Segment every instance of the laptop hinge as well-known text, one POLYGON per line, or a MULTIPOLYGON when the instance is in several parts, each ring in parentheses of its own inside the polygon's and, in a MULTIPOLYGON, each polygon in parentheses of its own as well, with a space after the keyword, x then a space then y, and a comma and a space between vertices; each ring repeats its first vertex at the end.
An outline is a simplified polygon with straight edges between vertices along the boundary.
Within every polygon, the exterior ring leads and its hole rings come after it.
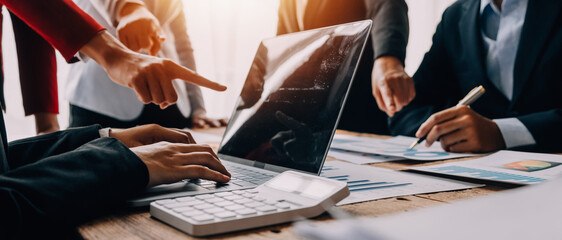
POLYGON ((253 167, 260 168, 260 169, 264 169, 265 167, 265 163, 259 162, 255 161, 257 162, 254 162, 253 167))

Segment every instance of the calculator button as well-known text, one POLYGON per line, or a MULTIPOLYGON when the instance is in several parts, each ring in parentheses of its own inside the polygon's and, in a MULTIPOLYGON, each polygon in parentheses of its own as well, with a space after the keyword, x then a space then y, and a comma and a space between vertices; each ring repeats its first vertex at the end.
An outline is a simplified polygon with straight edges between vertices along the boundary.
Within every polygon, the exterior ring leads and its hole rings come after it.
POLYGON ((244 204, 246 207, 253 208, 264 206, 264 204, 259 202, 252 202, 244 204))
POLYGON ((203 210, 208 213, 215 214, 213 213, 223 212, 224 210, 223 208, 216 207, 212 208, 203 210))
POLYGON ((195 200, 195 198, 193 197, 182 197, 175 199, 180 202, 189 201, 195 200))
POLYGON ((274 206, 281 209, 289 209, 290 207, 290 205, 286 203, 279 203, 274 206))
POLYGON ((240 199, 234 200, 234 202, 239 204, 243 204, 251 202, 253 202, 252 200, 245 198, 240 199))
POLYGON ((259 201, 259 202, 267 200, 265 198, 257 196, 256 196, 252 198, 254 201, 259 201))
POLYGON ((212 197, 214 198, 207 199, 204 201, 210 203, 214 203, 224 201, 224 199, 217 197, 212 197))
POLYGON ((222 212, 214 213, 215 216, 219 218, 225 219, 226 218, 232 218, 236 216, 236 214, 232 212, 228 211, 224 211, 222 212))
POLYGON ((202 222, 213 220, 215 218, 211 215, 205 214, 204 215, 200 215, 192 217, 192 219, 193 219, 197 221, 202 222))
POLYGON ((176 200, 172 199, 166 199, 164 200, 159 200, 155 202, 156 204, 163 205, 169 204, 176 203, 176 200))
POLYGON ((164 207, 171 209, 175 208, 184 207, 193 206, 188 202, 177 202, 173 203, 165 204, 164 207))
POLYGON ((225 207, 225 209, 230 210, 232 211, 241 209, 245 208, 244 206, 235 204, 236 205, 230 205, 225 207))
POLYGON ((182 212, 196 210, 192 207, 180 207, 178 208, 174 208, 173 211, 178 212, 182 212))
POLYGON ((194 211, 190 211, 182 212, 182 215, 189 217, 192 217, 204 214, 204 212, 197 210, 192 210, 194 211))
POLYGON ((234 200, 243 198, 242 196, 236 195, 232 195, 224 197, 224 199, 229 200, 234 200))
POLYGON ((248 191, 247 189, 247 192, 252 193, 258 193, 258 190, 253 189, 249 189, 248 191))
POLYGON ((213 195, 217 196, 222 197, 233 195, 233 193, 231 192, 220 192, 213 195))
POLYGON ((194 198, 196 198, 202 200, 212 198, 214 197, 210 194, 205 194, 203 195, 199 195, 194 198))
POLYGON ((250 198, 254 196, 254 194, 250 193, 245 193, 241 195, 248 198, 250 198))
POLYGON ((277 209, 271 206, 266 205, 264 206, 258 207, 255 209, 261 212, 269 212, 274 211, 277 209))
POLYGON ((278 201, 272 200, 265 200, 263 203, 270 205, 272 205, 278 203, 278 201))
POLYGON ((255 210, 247 208, 243 208, 243 209, 236 210, 236 213, 244 216, 249 215, 255 214, 258 212, 255 210))
POLYGON ((233 203, 235 202, 227 201, 223 201, 221 202, 213 203, 217 206, 223 207, 227 206, 235 204, 233 203))
POLYGON ((214 207, 212 204, 209 204, 205 203, 207 204, 196 205, 193 207, 200 210, 205 209, 211 208, 214 207))
MULTIPOLYGON (((237 194, 242 194, 246 192, 243 190, 234 190, 236 191, 232 191, 232 193, 237 194)), ((233 179, 232 177, 231 179, 233 179)))

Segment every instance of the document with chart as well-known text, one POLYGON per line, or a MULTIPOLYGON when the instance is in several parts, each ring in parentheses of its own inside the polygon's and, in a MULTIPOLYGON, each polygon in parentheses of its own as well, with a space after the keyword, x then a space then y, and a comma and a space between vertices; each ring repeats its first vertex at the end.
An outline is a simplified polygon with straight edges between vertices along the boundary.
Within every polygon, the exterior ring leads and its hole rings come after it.
POLYGON ((423 143, 413 149, 409 149, 409 147, 417 138, 403 136, 399 136, 387 139, 381 139, 366 137, 336 134, 333 140, 330 148, 364 153, 377 154, 387 156, 403 157, 412 160, 430 161, 452 159, 466 157, 478 156, 478 154, 468 154, 450 153, 443 150, 439 142, 434 143, 431 147, 426 147, 423 143))
POLYGON ((412 170, 457 176, 510 183, 517 184, 534 184, 543 182, 554 178, 562 173, 562 155, 545 154, 511 151, 500 151, 488 156, 472 160, 462 161, 429 166, 409 168, 412 170))
POLYGON ((380 199, 401 196, 447 191, 460 190, 483 186, 480 184, 475 184, 452 180, 393 170, 370 166, 365 166, 338 161, 327 161, 324 165, 320 176, 340 181, 347 182, 348 187, 351 195, 338 203, 337 206, 380 199))

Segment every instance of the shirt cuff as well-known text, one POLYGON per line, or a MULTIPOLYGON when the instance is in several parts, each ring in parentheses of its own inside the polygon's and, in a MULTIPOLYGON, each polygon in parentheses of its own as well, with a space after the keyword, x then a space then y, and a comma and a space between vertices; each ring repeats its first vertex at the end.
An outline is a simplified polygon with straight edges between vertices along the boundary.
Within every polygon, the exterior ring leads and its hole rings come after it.
POLYGON ((103 128, 99 130, 99 132, 100 138, 109 137, 111 130, 111 128, 103 128))
POLYGON ((530 132, 522 122, 516 118, 506 118, 504 119, 495 119, 493 120, 497 125, 502 135, 507 149, 518 147, 531 145, 535 145, 536 141, 530 132))

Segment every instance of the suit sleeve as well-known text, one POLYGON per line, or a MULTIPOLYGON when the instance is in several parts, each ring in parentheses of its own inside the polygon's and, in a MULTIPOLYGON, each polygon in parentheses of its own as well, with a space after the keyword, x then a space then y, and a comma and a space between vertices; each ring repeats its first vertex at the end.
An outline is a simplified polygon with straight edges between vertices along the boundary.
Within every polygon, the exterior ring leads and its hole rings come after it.
POLYGON ((12 22, 18 57, 18 63, 23 104, 26 116, 38 113, 52 113, 59 114, 58 103, 57 67, 55 51, 52 46, 33 30, 17 17, 11 13, 12 22))
POLYGON ((523 148, 520 150, 529 150, 541 152, 553 152, 560 153, 560 144, 559 138, 562 133, 562 109, 558 108, 548 111, 540 112, 516 117, 522 122, 532 135, 536 142, 536 144, 527 148, 523 148))
MULTIPOLYGON (((400 135, 413 136, 422 123, 434 113, 454 104, 453 95, 457 95, 455 89, 457 89, 455 75, 451 71, 452 67, 448 65, 450 64, 449 57, 444 41, 445 31, 444 20, 438 26, 433 38, 433 44, 429 51, 425 55, 421 64, 414 76, 414 80, 416 92, 416 97, 409 105, 404 108, 393 117, 389 119, 389 126, 392 135, 400 135)), ((447 12, 445 12, 442 19, 445 19, 447 12)))
POLYGON ((11 170, 37 161, 41 159, 74 150, 79 147, 87 143, 100 137, 99 133, 100 125, 87 126, 89 127, 72 128, 68 130, 56 132, 19 140, 13 141, 8 144, 8 150, 7 154, 11 170))
POLYGON ((397 58, 404 63, 406 54, 406 47, 408 42, 409 30, 408 7, 404 0, 365 0, 365 4, 367 12, 367 17, 373 21, 373 26, 371 32, 373 47, 375 54, 375 59, 384 56, 392 56, 397 58))
POLYGON ((0 175, 0 201, 3 211, 0 215, 0 239, 39 239, 47 236, 58 229, 71 227, 106 212, 112 207, 144 189, 148 181, 148 172, 146 167, 139 158, 115 138, 100 138, 84 145, 72 151, 48 157, 34 163, 17 168, 0 175))
POLYGON ((70 0, 0 0, 0 3, 3 4, 12 12, 38 33, 60 52, 67 61, 70 61, 78 51, 92 39, 97 33, 104 29, 96 21, 84 12, 75 4, 70 0))

